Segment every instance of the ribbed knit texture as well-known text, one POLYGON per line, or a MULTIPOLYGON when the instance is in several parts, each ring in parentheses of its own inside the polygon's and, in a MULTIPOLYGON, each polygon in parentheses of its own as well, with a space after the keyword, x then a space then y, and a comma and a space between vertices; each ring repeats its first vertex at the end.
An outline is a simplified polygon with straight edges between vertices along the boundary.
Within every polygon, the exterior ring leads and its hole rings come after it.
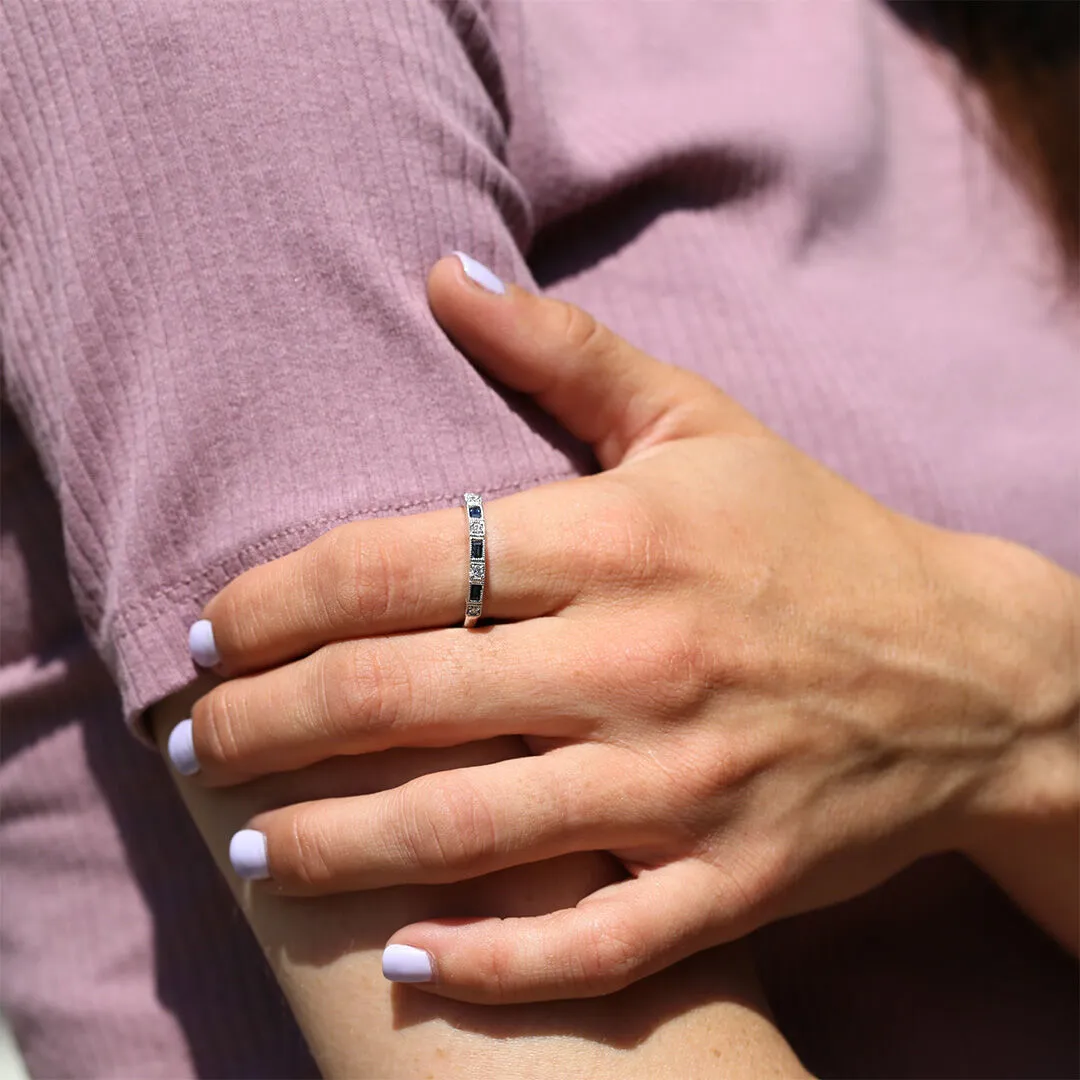
POLYGON ((643 348, 712 377, 785 435, 889 504, 942 525, 1012 537, 1080 569, 1077 325, 1055 294, 1047 238, 968 129, 947 78, 884 8, 871 3, 426 2, 422 0, 5 0, 0 12, 0 340, 4 378, 3 544, 2 1000, 38 1076, 305 1076, 312 1070, 279 997, 155 759, 123 734, 122 724, 191 679, 185 632, 206 599, 241 570, 295 549, 341 521, 449 506, 467 489, 495 496, 589 469, 589 458, 537 413, 485 381, 443 337, 425 306, 424 276, 437 257, 461 247, 509 279, 579 301, 643 348))

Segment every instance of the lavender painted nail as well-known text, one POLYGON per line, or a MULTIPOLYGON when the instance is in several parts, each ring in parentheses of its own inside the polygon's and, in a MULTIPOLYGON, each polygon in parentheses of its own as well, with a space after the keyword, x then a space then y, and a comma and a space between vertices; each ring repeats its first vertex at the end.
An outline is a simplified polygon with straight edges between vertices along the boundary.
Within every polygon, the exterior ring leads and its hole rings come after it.
POLYGON ((212 625, 208 619, 197 620, 189 629, 189 650, 194 662, 203 667, 209 668, 219 663, 220 659, 215 643, 212 625))
POLYGON ((191 719, 185 719, 176 725, 171 732, 168 739, 167 748, 168 755, 177 771, 183 776, 192 776, 200 771, 200 765, 196 755, 193 743, 193 727, 191 719))
POLYGON ((466 275, 474 282, 486 290, 499 295, 504 295, 506 291, 504 283, 488 268, 483 264, 461 251, 452 252, 459 260, 466 275))
POLYGON ((234 834, 230 842, 229 856, 233 869, 240 878, 247 880, 262 880, 269 877, 266 835, 254 829, 243 829, 234 834))
POLYGON ((432 982, 433 968, 430 955, 425 951, 408 945, 392 944, 385 947, 382 958, 382 970, 385 978, 391 982, 412 983, 432 982))

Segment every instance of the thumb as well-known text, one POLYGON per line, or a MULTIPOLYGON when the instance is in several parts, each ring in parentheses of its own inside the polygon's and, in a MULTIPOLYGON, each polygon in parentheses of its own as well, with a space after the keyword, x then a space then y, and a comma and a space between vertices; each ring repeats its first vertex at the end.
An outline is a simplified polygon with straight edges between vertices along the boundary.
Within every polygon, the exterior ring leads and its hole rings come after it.
POLYGON ((529 394, 569 432, 592 447, 603 469, 611 468, 657 444, 683 438, 722 433, 762 433, 761 424, 709 381, 688 371, 663 363, 629 344, 582 309, 562 301, 538 296, 516 286, 503 284, 489 269, 461 252, 437 262, 428 279, 429 302, 436 319, 461 349, 491 376, 511 388, 529 394))

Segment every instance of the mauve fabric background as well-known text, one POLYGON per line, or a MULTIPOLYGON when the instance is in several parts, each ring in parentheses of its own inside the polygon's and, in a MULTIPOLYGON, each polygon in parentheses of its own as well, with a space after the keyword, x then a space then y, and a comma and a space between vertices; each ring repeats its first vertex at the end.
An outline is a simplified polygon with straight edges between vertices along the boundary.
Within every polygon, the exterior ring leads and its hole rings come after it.
MULTIPOLYGON (((945 64, 916 43, 891 11, 871 0, 804 3, 349 0, 4 0, 0 18, 0 341, 3 358, 2 667, 0 998, 36 1076, 314 1076, 290 1015, 158 762, 122 726, 191 678, 185 631, 206 598, 243 569, 295 549, 341 521, 452 505, 467 488, 492 497, 591 468, 587 456, 532 410, 485 382, 442 336, 425 307, 423 277, 438 256, 462 247, 508 278, 580 302, 641 347, 712 377, 786 436, 892 506, 946 526, 1012 537, 1080 570, 1080 372, 1077 319, 1056 293, 1048 240, 966 123, 945 64)), ((869 1074, 1066 1075, 1075 1068, 1075 973, 982 882, 958 872, 937 917, 1010 935, 1013 948, 944 933, 928 957, 882 949, 882 936, 856 926, 835 950, 813 1024, 812 980, 777 984, 778 1010, 811 1068, 869 1074), (926 973, 962 937, 961 959, 989 1005, 963 983, 926 973), (950 1051, 966 1021, 978 1035, 950 1051)))

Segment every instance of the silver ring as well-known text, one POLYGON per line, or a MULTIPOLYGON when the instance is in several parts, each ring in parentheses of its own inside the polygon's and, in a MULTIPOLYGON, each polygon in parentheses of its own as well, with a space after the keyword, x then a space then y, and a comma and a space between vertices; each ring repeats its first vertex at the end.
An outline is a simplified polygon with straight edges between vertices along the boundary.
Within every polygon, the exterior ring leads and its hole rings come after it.
POLYGON ((486 544, 484 510, 481 495, 466 492, 463 497, 467 513, 469 554, 468 571, 468 590, 464 623, 464 627, 470 628, 475 626, 482 614, 486 577, 486 544))

